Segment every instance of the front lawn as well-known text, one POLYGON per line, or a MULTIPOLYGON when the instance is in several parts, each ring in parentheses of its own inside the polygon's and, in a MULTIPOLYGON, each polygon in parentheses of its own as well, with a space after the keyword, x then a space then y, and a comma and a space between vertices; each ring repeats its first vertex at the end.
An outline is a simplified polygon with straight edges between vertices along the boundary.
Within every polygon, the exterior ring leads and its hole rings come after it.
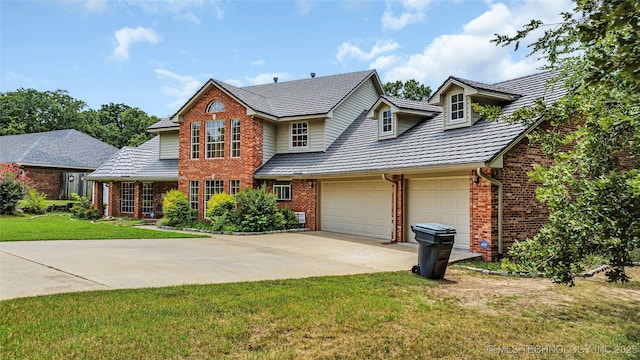
POLYGON ((44 240, 121 239, 139 239, 172 238, 203 237, 205 235, 200 236, 182 233, 139 228, 130 226, 124 226, 125 222, 105 222, 101 221, 93 222, 71 218, 68 214, 52 214, 44 216, 0 216, 0 241, 21 241, 44 240))
POLYGON ((448 269, 446 280, 434 282, 403 272, 244 283, 75 293, 0 301, 0 358, 40 359, 45 358, 146 359, 190 358, 269 359, 487 359, 522 358, 632 359, 640 357, 640 324, 637 317, 640 312, 640 270, 631 268, 632 282, 624 286, 607 283, 600 277, 577 281, 574 288, 552 284, 549 280, 481 275, 457 268, 448 269))

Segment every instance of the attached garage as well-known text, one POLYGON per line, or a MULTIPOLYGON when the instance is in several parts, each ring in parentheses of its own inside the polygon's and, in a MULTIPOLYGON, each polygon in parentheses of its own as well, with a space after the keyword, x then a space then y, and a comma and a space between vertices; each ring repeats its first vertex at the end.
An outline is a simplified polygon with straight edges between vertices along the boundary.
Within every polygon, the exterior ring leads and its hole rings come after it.
POLYGON ((392 185, 388 182, 381 180, 379 181, 323 181, 320 186, 320 215, 321 219, 320 224, 321 230, 348 234, 358 235, 390 240, 392 231, 392 185))
POLYGON ((468 176, 458 176, 454 177, 446 177, 409 179, 407 185, 407 206, 406 239, 411 242, 415 242, 414 235, 409 227, 418 223, 439 223, 455 227, 456 233, 454 248, 465 250, 470 250, 469 180, 468 176))

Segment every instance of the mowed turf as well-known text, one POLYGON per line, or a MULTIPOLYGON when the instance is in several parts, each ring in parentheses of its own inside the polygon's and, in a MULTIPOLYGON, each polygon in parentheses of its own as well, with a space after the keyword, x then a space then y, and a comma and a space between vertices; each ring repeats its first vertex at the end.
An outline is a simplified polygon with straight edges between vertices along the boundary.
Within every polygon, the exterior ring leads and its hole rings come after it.
POLYGON ((177 359, 181 358, 214 359, 499 359, 511 358, 532 359, 542 358, 573 359, 632 359, 640 357, 640 322, 640 288, 637 268, 631 274, 637 280, 625 286, 606 283, 603 279, 579 280, 574 288, 552 284, 546 279, 526 279, 479 275, 452 267, 448 272, 447 279, 435 282, 404 272, 198 286, 185 286, 151 289, 86 292, 0 301, 0 358, 13 359, 63 358, 68 359, 177 359))
POLYGON ((79 240, 102 239, 141 239, 202 237, 207 235, 197 235, 181 233, 138 228, 134 226, 128 226, 126 221, 101 221, 93 222, 86 220, 79 220, 65 214, 56 214, 41 216, 0 216, 0 241, 23 241, 46 240, 79 240))

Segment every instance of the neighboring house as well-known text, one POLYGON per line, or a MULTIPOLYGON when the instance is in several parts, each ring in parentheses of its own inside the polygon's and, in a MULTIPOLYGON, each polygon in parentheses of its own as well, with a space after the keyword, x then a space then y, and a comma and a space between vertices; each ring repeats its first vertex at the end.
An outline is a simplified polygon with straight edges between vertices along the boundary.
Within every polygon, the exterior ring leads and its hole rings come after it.
POLYGON ((37 190, 45 194, 48 199, 68 199, 72 193, 92 197, 93 184, 84 177, 96 169, 119 149, 76 130, 70 129, 37 133, 4 136, 0 136, 0 163, 16 163, 22 165, 37 190))
MULTIPOLYGON (((457 229, 455 248, 481 253, 486 260, 496 260, 515 241, 532 236, 547 219, 548 212, 535 198, 535 184, 529 182, 526 173, 534 163, 544 161, 538 147, 528 145, 526 134, 529 130, 524 125, 485 121, 471 107, 472 103, 499 105, 508 114, 541 98, 551 102, 564 94, 562 89, 548 90, 545 83, 553 74, 546 72, 490 85, 453 77, 448 78, 427 102, 410 101, 386 96, 376 70, 352 73, 239 88, 216 80, 209 80, 170 120, 164 120, 149 129, 159 133, 154 159, 150 154, 141 163, 155 169, 159 154, 177 158, 177 171, 172 184, 188 196, 192 207, 203 217, 207 198, 221 190, 232 194, 243 188, 265 185, 276 194, 281 205, 305 214, 306 228, 367 236, 393 241, 414 241, 411 226, 417 223, 436 222, 453 226, 457 229)), ((147 215, 131 212, 144 198, 144 185, 144 181, 157 181, 152 178, 138 178, 139 168, 125 168, 113 177, 103 176, 106 164, 90 176, 95 181, 109 181, 113 190, 126 186, 127 193, 113 191, 112 196, 133 204, 110 209, 110 215, 147 215)))

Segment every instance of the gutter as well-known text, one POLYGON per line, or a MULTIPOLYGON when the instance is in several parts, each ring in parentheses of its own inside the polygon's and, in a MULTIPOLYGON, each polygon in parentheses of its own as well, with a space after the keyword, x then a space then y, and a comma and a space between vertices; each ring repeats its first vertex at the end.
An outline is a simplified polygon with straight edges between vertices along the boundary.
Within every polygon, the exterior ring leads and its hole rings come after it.
POLYGON ((481 170, 482 168, 478 167, 476 170, 477 175, 482 178, 487 180, 492 184, 498 186, 498 256, 500 259, 503 255, 503 184, 496 179, 487 175, 483 174, 481 170))
POLYGON ((396 237, 397 225, 396 226, 397 220, 397 201, 398 183, 395 181, 388 178, 387 179, 387 175, 383 173, 382 175, 382 179, 386 181, 391 182, 394 186, 393 198, 392 223, 392 236, 391 241, 392 243, 396 243, 397 241, 396 237))

